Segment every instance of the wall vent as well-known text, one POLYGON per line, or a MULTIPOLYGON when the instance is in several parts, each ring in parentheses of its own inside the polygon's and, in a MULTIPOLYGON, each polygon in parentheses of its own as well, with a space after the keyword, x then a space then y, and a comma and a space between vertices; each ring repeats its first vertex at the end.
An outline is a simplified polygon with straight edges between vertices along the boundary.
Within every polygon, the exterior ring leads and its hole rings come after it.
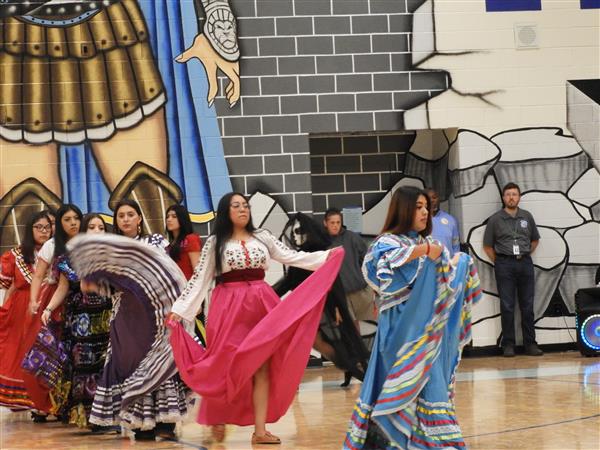
POLYGON ((524 49, 539 48, 539 42, 538 35, 537 24, 526 23, 514 24, 514 30, 515 48, 520 49, 524 49))

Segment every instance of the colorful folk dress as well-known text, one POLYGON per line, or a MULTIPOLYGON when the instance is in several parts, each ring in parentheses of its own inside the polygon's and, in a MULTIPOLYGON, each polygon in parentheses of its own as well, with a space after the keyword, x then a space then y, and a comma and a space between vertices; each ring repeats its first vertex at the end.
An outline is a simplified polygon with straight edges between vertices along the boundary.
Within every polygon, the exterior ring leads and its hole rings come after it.
POLYGON ((412 232, 408 235, 383 234, 372 243, 363 264, 363 273, 369 285, 378 292, 381 299, 377 334, 362 388, 354 408, 348 431, 343 445, 345 449, 379 449, 464 448, 465 444, 456 417, 454 405, 454 375, 460 359, 462 347, 470 341, 471 307, 480 298, 479 279, 471 257, 461 253, 456 266, 450 265, 447 249, 435 262, 425 256, 406 262, 416 245, 426 241, 422 236, 412 232))
POLYGON ((35 404, 27 390, 21 363, 27 350, 23 345, 23 338, 29 318, 29 306, 30 288, 33 272, 33 266, 25 262, 20 247, 16 247, 0 256, 0 288, 8 290, 8 295, 0 309, 0 405, 16 410, 35 408, 35 404))
POLYGON ((113 292, 113 309, 110 321, 110 337, 105 366, 98 382, 90 416, 90 423, 104 426, 119 425, 136 430, 152 430, 159 423, 175 423, 182 420, 187 413, 187 389, 179 378, 169 343, 165 320, 174 300, 178 297, 185 285, 185 279, 175 263, 164 251, 167 242, 158 234, 135 239, 107 234, 103 235, 81 235, 69 242, 70 252, 69 257, 73 268, 80 278, 97 284, 105 290, 102 294, 113 292))
POLYGON ((254 413, 252 400, 253 376, 259 368, 268 361, 270 385, 266 422, 273 423, 286 413, 297 391, 315 338, 327 294, 338 273, 343 257, 343 251, 335 251, 327 261, 329 251, 309 253, 292 251, 266 230, 257 230, 248 241, 230 240, 226 242, 222 254, 222 274, 216 274, 215 236, 209 237, 204 245, 199 262, 189 283, 172 310, 191 324, 215 278, 217 282, 212 294, 207 317, 207 344, 205 349, 185 332, 181 323, 172 324, 171 344, 182 380, 202 397, 198 418, 199 423, 208 425, 223 424, 249 425, 254 423, 254 413), (271 259, 286 264, 317 271, 282 301, 263 279, 271 259))
POLYGON ((81 293, 79 278, 72 268, 68 258, 64 255, 57 258, 55 265, 59 274, 65 276, 69 282, 69 291, 65 300, 64 322, 62 339, 69 358, 69 362, 65 377, 70 383, 69 391, 64 409, 71 423, 81 427, 87 426, 98 381, 103 371, 109 338, 109 322, 112 306, 111 297, 93 294, 81 293))

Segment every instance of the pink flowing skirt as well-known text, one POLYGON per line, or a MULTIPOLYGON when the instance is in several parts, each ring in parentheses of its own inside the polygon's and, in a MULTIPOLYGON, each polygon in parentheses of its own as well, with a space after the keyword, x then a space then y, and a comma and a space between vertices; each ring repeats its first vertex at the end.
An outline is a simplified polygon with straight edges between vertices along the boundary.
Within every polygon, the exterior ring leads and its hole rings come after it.
POLYGON ((292 402, 303 374, 318 327, 327 293, 336 277, 343 259, 343 249, 335 249, 325 264, 282 301, 265 281, 245 281, 219 284, 213 292, 207 322, 207 348, 200 347, 179 323, 171 323, 172 331, 170 339, 180 376, 188 386, 203 397, 198 417, 198 423, 212 425, 227 423, 243 426, 254 424, 254 415, 252 397, 253 375, 268 360, 270 385, 267 422, 272 423, 284 415, 292 402))

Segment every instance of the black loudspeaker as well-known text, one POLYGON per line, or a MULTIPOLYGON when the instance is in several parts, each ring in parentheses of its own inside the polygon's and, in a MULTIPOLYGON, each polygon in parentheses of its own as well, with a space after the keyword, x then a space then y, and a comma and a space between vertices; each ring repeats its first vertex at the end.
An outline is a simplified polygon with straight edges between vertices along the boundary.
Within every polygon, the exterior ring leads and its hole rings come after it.
POLYGON ((600 356, 600 287, 579 289, 575 295, 576 313, 577 339, 577 344, 582 355, 587 356, 600 356))

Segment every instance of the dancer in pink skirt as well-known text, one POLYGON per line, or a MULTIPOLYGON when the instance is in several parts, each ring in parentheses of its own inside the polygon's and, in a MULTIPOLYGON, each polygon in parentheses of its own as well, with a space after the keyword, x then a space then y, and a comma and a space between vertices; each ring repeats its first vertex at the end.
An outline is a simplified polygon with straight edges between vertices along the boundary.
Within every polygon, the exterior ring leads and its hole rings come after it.
POLYGON ((336 277, 343 258, 343 249, 310 253, 292 251, 266 230, 255 229, 252 223, 249 204, 243 194, 231 193, 224 196, 219 203, 213 234, 207 239, 192 278, 172 309, 172 325, 171 343, 182 380, 203 397, 198 418, 199 423, 213 426, 213 436, 218 440, 224 439, 224 424, 255 425, 255 431, 252 437, 252 444, 278 444, 281 440, 266 430, 266 423, 276 422, 289 408, 301 380, 318 327, 326 295, 336 277), (282 301, 264 280, 264 275, 271 259, 285 264, 311 270, 322 267, 282 301), (192 322, 215 278, 217 285, 212 294, 207 317, 207 348, 202 348, 176 321, 183 319, 192 322))

